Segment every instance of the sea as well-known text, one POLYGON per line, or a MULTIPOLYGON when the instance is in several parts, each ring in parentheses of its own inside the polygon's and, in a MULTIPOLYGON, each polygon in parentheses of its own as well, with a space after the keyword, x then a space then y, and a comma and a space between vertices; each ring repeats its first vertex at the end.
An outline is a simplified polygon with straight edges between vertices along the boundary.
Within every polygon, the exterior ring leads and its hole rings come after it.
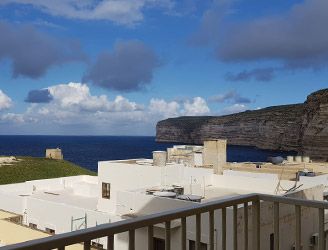
MULTIPOLYGON (((0 135, 0 155, 11 156, 25 156, 44 157, 46 148, 61 148, 65 159, 83 167, 96 172, 98 161, 127 159, 138 158, 151 158, 153 150, 164 150, 178 143, 157 143, 154 136, 52 136, 18 135, 0 135)), ((227 151, 227 160, 230 162, 248 162, 246 161, 259 162, 266 161, 268 157, 281 156, 285 157, 288 155, 296 155, 296 152, 289 152, 266 150, 259 149, 255 147, 243 146, 228 146, 227 151)))

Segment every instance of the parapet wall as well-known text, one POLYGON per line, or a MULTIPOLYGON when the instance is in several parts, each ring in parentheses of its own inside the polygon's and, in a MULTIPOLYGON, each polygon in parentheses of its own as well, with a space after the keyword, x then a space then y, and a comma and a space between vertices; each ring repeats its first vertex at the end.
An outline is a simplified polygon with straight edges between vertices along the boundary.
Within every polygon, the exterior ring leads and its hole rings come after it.
POLYGON ((255 146, 262 149, 283 150, 289 151, 294 150, 304 155, 308 155, 313 158, 319 159, 328 160, 328 89, 324 89, 310 94, 304 103, 300 104, 286 105, 270 107, 259 110, 249 111, 225 116, 185 117, 171 118, 158 122, 156 129, 156 139, 160 142, 171 142, 195 144, 202 144, 205 139, 227 139, 229 145, 238 145, 255 146))

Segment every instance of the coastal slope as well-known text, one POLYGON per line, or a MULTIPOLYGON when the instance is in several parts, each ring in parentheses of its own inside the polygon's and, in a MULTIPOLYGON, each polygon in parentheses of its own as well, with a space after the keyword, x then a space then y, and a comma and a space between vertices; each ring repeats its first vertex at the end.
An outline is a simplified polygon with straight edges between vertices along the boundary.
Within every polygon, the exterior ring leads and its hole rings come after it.
POLYGON ((82 175, 97 175, 95 173, 72 163, 68 161, 62 160, 57 160, 44 158, 28 157, 16 157, 16 160, 8 164, 0 164, 0 185, 7 184, 22 182, 33 180, 44 179, 56 178, 69 176, 82 175))
POLYGON ((207 116, 170 118, 159 122, 156 127, 156 140, 159 142, 170 142, 196 144, 202 144, 204 139, 227 139, 229 145, 238 145, 255 146, 262 149, 283 150, 288 151, 292 150, 304 155, 308 155, 316 159, 328 160, 328 89, 323 89, 309 95, 304 103, 298 104, 276 106, 252 111, 247 111, 235 114, 222 116, 207 116))

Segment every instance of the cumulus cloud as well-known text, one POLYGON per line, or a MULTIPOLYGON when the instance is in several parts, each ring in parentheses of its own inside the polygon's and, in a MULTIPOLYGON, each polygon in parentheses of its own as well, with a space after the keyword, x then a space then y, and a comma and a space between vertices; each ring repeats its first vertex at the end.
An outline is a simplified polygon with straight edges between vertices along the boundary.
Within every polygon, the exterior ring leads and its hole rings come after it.
POLYGON ((234 63, 264 61, 275 65, 275 67, 256 68, 235 73, 227 73, 226 78, 232 81, 245 81, 250 80, 265 81, 269 81, 275 77, 275 73, 305 69, 320 69, 328 66, 328 32, 325 30, 328 23, 328 17, 327 13, 328 5, 328 1, 324 0, 304 0, 303 2, 294 4, 292 8, 288 11, 279 15, 275 15, 259 17, 251 20, 234 21, 222 18, 218 21, 212 21, 207 12, 214 13, 213 16, 217 18, 226 16, 233 7, 225 9, 219 9, 214 5, 205 13, 201 25, 203 33, 197 33, 198 40, 210 41, 215 49, 216 56, 220 61, 234 63))
POLYGON ((102 95, 98 96, 91 95, 89 87, 85 84, 79 83, 74 83, 72 82, 67 84, 61 84, 48 87, 49 92, 53 98, 53 105, 62 109, 74 111, 97 112, 97 111, 108 112, 114 112, 133 111, 142 109, 142 105, 138 105, 136 102, 131 102, 127 99, 121 96, 117 96, 114 101, 110 101, 106 95, 102 95))
POLYGON ((242 112, 247 110, 247 106, 243 104, 233 104, 233 105, 223 108, 220 112, 220 114, 225 115, 236 113, 242 112))
POLYGON ((191 100, 187 100, 184 104, 184 115, 190 116, 194 116, 205 115, 209 114, 210 110, 206 102, 203 98, 199 97, 196 97, 191 100))
POLYGON ((132 91, 141 89, 151 82, 154 70, 160 65, 159 59, 154 52, 140 41, 120 41, 115 46, 113 52, 104 52, 100 54, 95 64, 91 66, 88 73, 84 76, 84 81, 90 81, 94 84, 104 88, 122 91, 132 91))
POLYGON ((0 111, 10 108, 12 106, 12 102, 11 98, 6 95, 1 89, 0 91, 0 111))
POLYGON ((181 104, 175 101, 169 101, 157 98, 153 98, 147 103, 143 104, 132 101, 123 96, 119 95, 111 99, 105 95, 93 95, 86 84, 70 82, 72 83, 54 85, 46 88, 52 97, 51 102, 30 103, 27 109, 24 113, 9 113, 0 115, 0 128, 5 126, 6 130, 10 129, 14 127, 16 132, 31 133, 61 134, 153 134, 158 121, 167 118, 188 115, 203 115, 211 113, 205 101, 201 96, 186 100, 181 104))
POLYGON ((0 5, 12 4, 10 3, 29 5, 34 7, 45 13, 55 16, 59 16, 72 19, 91 20, 109 20, 121 25, 132 25, 143 20, 144 16, 142 11, 147 8, 158 8, 166 10, 171 9, 174 5, 173 0, 119 0, 121 1, 113 0, 62 0, 58 1, 48 0, 1 0, 0 5))
POLYGON ((153 98, 150 100, 149 109, 150 113, 157 115, 156 114, 166 118, 169 117, 175 117, 180 115, 180 105, 178 102, 174 101, 168 102, 163 99, 159 99, 153 98))
POLYGON ((221 94, 213 96, 209 98, 209 101, 213 102, 222 103, 227 102, 231 102, 235 104, 240 104, 251 103, 251 99, 242 96, 234 90, 233 90, 223 94, 221 94))
POLYGON ((12 62, 13 72, 13 77, 24 76, 32 78, 38 78, 45 74, 50 67, 72 61, 78 61, 85 60, 85 56, 81 50, 80 46, 76 41, 58 40, 38 31, 30 25, 14 25, 1 21, 0 22, 0 61, 4 59, 8 59, 12 62))
POLYGON ((25 122, 24 117, 24 115, 23 114, 7 113, 0 116, 0 122, 3 123, 8 123, 21 124, 25 122))
POLYGON ((48 89, 42 89, 38 90, 33 90, 29 91, 28 95, 25 100, 25 102, 32 103, 48 103, 53 100, 53 96, 50 93, 48 89))

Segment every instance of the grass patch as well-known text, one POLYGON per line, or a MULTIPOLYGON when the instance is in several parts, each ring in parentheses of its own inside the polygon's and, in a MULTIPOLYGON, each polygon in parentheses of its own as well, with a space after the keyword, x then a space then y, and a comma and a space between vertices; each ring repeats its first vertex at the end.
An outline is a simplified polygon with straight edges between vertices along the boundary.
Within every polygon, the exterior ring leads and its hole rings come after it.
POLYGON ((31 180, 43 179, 64 177, 68 176, 81 175, 97 175, 96 173, 64 160, 57 160, 44 158, 26 157, 16 157, 19 161, 14 163, 10 165, 4 165, 0 166, 0 185, 14 183, 23 182, 31 180))

